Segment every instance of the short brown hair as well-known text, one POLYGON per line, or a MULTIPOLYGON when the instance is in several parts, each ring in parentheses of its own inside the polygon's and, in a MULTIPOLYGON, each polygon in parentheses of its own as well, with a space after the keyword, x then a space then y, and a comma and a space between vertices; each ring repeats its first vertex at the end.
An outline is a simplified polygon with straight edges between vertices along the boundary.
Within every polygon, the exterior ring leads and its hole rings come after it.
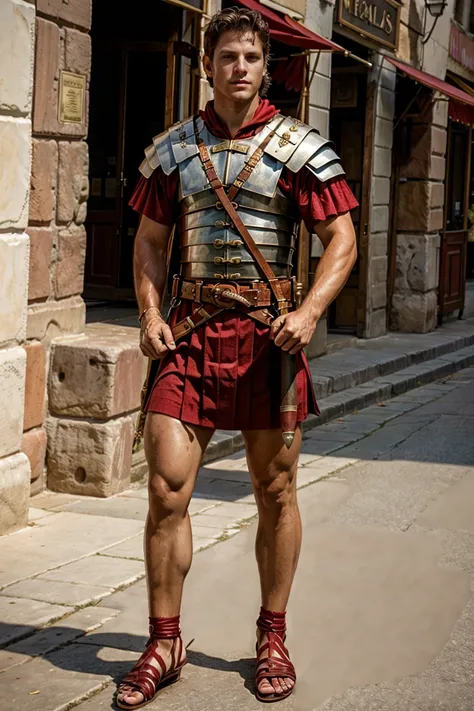
MULTIPOLYGON (((237 34, 239 38, 250 32, 259 38, 262 44, 265 63, 268 62, 270 51, 270 32, 268 24, 263 18, 260 12, 238 7, 232 7, 222 10, 214 15, 206 28, 204 36, 204 54, 209 57, 212 61, 216 47, 221 36, 225 32, 232 32, 237 34)), ((270 78, 267 71, 265 75, 259 92, 261 96, 265 96, 270 85, 270 78)), ((212 88, 213 84, 212 78, 207 77, 212 88)))

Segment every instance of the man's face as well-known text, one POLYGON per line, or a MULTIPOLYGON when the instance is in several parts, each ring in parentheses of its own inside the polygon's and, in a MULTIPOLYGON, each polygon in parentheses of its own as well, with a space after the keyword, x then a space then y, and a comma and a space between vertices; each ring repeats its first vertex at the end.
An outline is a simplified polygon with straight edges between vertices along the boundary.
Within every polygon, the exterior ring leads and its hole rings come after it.
POLYGON ((204 57, 204 67, 207 75, 213 78, 215 94, 220 94, 233 101, 245 103, 252 99, 258 92, 266 72, 264 55, 261 41, 258 36, 250 33, 239 38, 237 34, 230 32, 225 32, 219 39, 212 62, 208 57, 204 57))

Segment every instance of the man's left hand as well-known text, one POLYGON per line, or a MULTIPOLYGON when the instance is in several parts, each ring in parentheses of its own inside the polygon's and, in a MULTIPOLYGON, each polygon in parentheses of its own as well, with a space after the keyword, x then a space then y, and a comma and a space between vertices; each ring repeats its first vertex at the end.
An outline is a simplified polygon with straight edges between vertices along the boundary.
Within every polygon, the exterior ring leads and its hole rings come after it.
POLYGON ((274 341, 275 344, 291 354, 295 354, 303 348, 309 343, 316 328, 317 322, 308 312, 303 306, 295 311, 279 317, 272 323, 270 336, 274 341))

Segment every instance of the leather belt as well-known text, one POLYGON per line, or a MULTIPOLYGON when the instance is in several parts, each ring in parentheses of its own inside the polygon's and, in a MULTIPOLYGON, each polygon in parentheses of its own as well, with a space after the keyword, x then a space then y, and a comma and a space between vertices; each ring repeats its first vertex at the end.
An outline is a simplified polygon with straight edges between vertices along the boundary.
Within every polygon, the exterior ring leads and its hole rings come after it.
MULTIPOLYGON (((193 301, 200 304, 211 304, 222 309, 228 309, 239 305, 248 308, 265 308, 272 305, 272 292, 265 282, 253 282, 244 285, 234 282, 228 282, 206 283, 202 281, 188 281, 176 279, 173 286, 173 296, 184 299, 193 301)), ((283 278, 280 282, 282 293, 290 309, 294 303, 293 286, 293 280, 283 278)))

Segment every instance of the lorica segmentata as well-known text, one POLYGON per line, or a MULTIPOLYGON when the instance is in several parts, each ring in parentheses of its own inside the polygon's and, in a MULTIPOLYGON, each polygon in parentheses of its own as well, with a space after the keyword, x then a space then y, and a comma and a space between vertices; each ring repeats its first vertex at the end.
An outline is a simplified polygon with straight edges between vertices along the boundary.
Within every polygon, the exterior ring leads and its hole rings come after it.
MULTIPOLYGON (((200 117, 196 122, 196 130, 208 149, 217 174, 225 187, 230 186, 240 173, 246 162, 270 132, 275 131, 264 151, 263 155, 235 199, 235 207, 262 254, 278 278, 292 276, 298 214, 296 206, 278 190, 278 181, 284 166, 295 173, 305 166, 323 182, 344 174, 338 158, 328 141, 320 137, 314 129, 293 119, 277 115, 256 135, 248 139, 224 140, 217 138, 210 133, 200 117)), ((155 138, 152 145, 144 151, 146 158, 139 169, 146 178, 160 165, 166 175, 179 169, 179 212, 175 238, 179 239, 181 254, 181 274, 185 279, 216 280, 227 279, 243 281, 259 279, 262 275, 227 214, 217 200, 204 172, 197 145, 194 122, 191 118, 155 138)))

